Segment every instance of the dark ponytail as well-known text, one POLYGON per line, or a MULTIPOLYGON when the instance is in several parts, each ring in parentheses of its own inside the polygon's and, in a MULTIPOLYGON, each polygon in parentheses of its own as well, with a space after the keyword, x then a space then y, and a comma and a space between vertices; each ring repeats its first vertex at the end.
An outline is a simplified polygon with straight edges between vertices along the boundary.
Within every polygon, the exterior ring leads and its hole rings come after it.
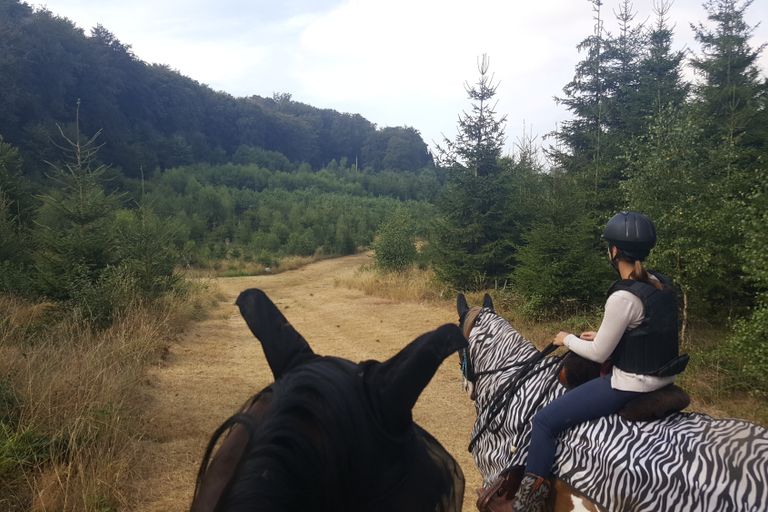
POLYGON ((641 260, 633 260, 634 267, 629 276, 632 279, 650 284, 658 289, 662 289, 662 285, 657 279, 652 279, 650 275, 643 266, 641 260))

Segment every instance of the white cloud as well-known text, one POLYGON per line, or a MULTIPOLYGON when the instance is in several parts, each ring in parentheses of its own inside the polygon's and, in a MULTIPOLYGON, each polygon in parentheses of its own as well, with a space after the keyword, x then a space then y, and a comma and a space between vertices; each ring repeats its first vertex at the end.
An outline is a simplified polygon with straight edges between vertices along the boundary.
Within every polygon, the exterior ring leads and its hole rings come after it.
MULTIPOLYGON (((574 1, 561 1, 557 10, 540 2, 534 5, 484 0, 471 3, 424 0, 417 2, 395 0, 385 3, 374 0, 354 0, 346 3, 314 21, 301 35, 302 63, 297 72, 301 93, 316 102, 324 99, 344 109, 358 106, 382 124, 410 124, 421 130, 428 141, 439 140, 441 131, 450 137, 454 133, 458 113, 467 106, 463 82, 477 79, 476 61, 479 55, 486 53, 491 57, 491 69, 500 85, 498 92, 500 113, 510 113, 510 123, 516 124, 523 116, 532 122, 531 116, 540 115, 542 104, 554 111, 551 98, 573 74, 573 60, 552 70, 552 58, 556 61, 564 50, 575 55, 574 46, 591 28, 590 13, 574 1), (569 36, 575 42, 566 44, 561 41, 569 36)), ((547 122, 542 131, 550 130, 554 124, 547 122)))

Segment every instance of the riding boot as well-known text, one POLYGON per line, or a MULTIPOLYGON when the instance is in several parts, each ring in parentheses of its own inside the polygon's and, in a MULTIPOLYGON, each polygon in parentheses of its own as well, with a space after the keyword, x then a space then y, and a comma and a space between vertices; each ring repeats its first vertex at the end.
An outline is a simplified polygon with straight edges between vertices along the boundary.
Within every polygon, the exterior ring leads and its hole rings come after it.
POLYGON ((526 473, 514 498, 512 505, 512 512, 544 512, 547 498, 550 493, 550 482, 544 478, 530 473, 526 473))

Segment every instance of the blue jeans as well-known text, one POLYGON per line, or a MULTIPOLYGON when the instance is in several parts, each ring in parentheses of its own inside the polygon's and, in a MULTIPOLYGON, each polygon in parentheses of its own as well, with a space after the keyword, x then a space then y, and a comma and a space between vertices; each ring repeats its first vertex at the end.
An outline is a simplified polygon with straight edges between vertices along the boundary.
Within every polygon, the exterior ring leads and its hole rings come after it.
POLYGON ((526 471, 546 478, 550 476, 557 446, 557 436, 563 431, 578 424, 618 412, 628 401, 643 393, 637 392, 616 390, 611 387, 611 374, 589 381, 564 394, 546 406, 536 414, 533 420, 531 444, 529 450, 526 471))

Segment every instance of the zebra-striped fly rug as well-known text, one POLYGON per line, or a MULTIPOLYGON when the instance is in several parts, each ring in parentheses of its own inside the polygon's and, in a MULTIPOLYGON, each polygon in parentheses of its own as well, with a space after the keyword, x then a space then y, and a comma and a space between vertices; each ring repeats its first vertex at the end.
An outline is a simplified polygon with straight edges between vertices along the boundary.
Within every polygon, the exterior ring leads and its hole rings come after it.
MULTIPOLYGON (((615 415, 588 422, 564 432, 560 437, 553 474, 586 496, 598 506, 611 511, 729 511, 768 512, 768 430, 748 422, 734 419, 716 419, 697 413, 678 413, 663 420, 648 422, 628 422, 615 415)), ((558 365, 550 358, 543 358, 507 401, 505 409, 478 439, 471 452, 487 486, 506 467, 525 464, 530 438, 530 422, 536 411, 567 391, 557 380, 558 365)), ((469 334, 469 357, 476 373, 501 368, 528 360, 537 353, 536 348, 490 308, 483 308, 469 334)), ((477 379, 474 392, 477 414, 473 437, 483 428, 494 392, 515 376, 521 366, 514 366, 504 371, 483 375, 477 379)))

